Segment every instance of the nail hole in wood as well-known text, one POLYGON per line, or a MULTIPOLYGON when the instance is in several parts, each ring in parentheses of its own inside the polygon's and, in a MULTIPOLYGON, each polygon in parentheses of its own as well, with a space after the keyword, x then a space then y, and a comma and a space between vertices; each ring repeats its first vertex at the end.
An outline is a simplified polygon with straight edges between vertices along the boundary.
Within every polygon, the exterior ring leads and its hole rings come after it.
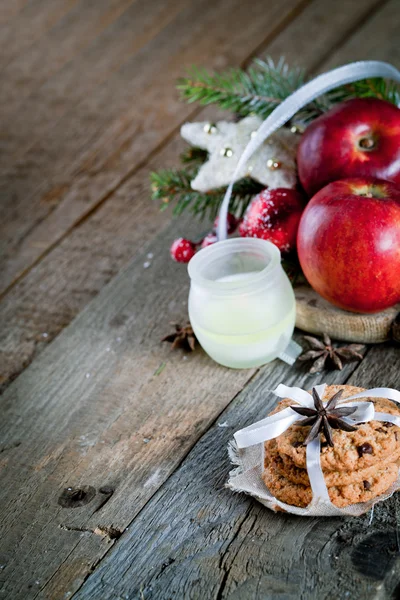
POLYGON ((80 507, 87 504, 92 501, 96 494, 96 490, 91 486, 82 486, 78 488, 71 487, 65 488, 61 494, 58 499, 58 504, 65 508, 75 508, 80 507))

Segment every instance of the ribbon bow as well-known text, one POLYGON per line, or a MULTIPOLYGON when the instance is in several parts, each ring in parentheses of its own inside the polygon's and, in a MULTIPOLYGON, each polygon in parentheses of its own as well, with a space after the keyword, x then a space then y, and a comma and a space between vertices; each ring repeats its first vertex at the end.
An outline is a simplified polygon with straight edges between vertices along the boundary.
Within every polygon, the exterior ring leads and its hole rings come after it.
MULTIPOLYGON (((287 407, 279 412, 239 431, 233 435, 239 449, 246 448, 280 436, 285 431, 296 422, 305 418, 290 407, 287 407)), ((373 402, 365 401, 361 402, 353 401, 362 398, 385 398, 400 403, 400 391, 388 388, 373 388, 338 401, 338 406, 345 401, 347 407, 352 407, 356 409, 352 414, 344 418, 349 425, 357 424, 374 420, 390 422, 400 427, 400 416, 396 416, 389 413, 376 412, 373 402)), ((313 497, 312 504, 326 504, 332 507, 321 466, 320 457, 320 434, 308 443, 306 449, 306 465, 313 497)), ((304 408, 311 408, 315 405, 311 394, 297 387, 290 387, 280 384, 273 393, 281 398, 288 398, 304 408)), ((326 384, 315 386, 316 391, 323 400, 326 384)), ((276 502, 284 507, 285 503, 276 502)))

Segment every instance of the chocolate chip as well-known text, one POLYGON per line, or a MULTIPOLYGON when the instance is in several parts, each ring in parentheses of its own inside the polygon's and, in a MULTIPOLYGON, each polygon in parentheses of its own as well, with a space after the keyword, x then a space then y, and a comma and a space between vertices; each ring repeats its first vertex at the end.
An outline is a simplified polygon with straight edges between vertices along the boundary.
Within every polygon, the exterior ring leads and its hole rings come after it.
POLYGON ((394 435, 395 435, 395 438, 397 442, 399 439, 398 435, 398 431, 396 431, 394 435))
POLYGON ((365 442, 365 443, 357 447, 357 451, 360 458, 361 456, 362 458, 363 454, 373 454, 373 447, 367 442, 365 442))
POLYGON ((375 430, 378 432, 380 432, 385 433, 385 429, 381 427, 379 427, 375 430))
POLYGON ((328 442, 326 441, 322 441, 321 444, 321 448, 327 447, 328 446, 328 442))
POLYGON ((371 483, 369 481, 365 480, 364 479, 363 484, 365 490, 370 490, 371 488, 371 483))
POLYGON ((383 424, 387 427, 393 427, 394 425, 394 423, 390 422, 384 422, 383 424))
POLYGON ((303 442, 299 441, 296 441, 293 443, 293 447, 297 448, 298 447, 302 446, 303 442))

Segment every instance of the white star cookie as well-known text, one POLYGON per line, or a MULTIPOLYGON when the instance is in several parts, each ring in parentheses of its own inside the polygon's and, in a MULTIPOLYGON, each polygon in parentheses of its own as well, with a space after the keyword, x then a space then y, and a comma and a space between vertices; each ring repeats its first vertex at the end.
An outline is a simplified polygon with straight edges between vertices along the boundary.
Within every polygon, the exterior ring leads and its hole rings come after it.
MULTIPOLYGON (((248 116, 237 123, 222 121, 213 124, 205 122, 189 123, 184 124, 181 129, 181 136, 193 146, 201 147, 209 152, 209 158, 200 168, 198 173, 191 183, 192 189, 202 192, 206 192, 211 189, 227 186, 230 182, 239 159, 251 137, 258 129, 263 121, 256 116, 248 116)), ((285 128, 281 128, 264 142, 239 173, 237 180, 249 176, 262 184, 271 188, 284 187, 293 187, 296 183, 296 150, 301 137, 285 128)))

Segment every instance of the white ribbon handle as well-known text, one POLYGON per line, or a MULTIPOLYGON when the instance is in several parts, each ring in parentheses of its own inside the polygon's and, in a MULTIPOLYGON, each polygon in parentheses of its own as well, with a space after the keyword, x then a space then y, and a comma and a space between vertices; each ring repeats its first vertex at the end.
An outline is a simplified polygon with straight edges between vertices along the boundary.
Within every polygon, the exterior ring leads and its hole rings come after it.
POLYGON ((219 220, 217 230, 218 240, 224 240, 227 236, 227 216, 233 185, 240 171, 260 145, 275 131, 281 127, 295 115, 300 109, 314 100, 319 96, 335 88, 340 85, 344 85, 361 79, 377 77, 387 78, 400 82, 400 71, 388 63, 379 61, 358 61, 332 70, 317 77, 297 90, 282 102, 265 120, 261 125, 256 134, 250 141, 246 147, 237 165, 223 200, 219 213, 219 220))

